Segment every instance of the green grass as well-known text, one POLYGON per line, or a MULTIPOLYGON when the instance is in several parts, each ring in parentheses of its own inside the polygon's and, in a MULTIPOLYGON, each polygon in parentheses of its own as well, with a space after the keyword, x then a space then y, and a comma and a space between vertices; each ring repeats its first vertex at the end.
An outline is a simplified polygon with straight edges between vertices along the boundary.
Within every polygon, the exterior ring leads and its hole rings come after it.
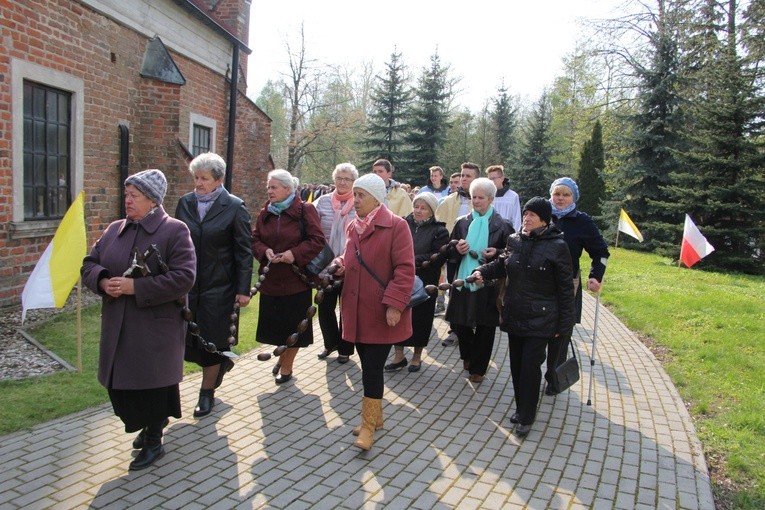
MULTIPOLYGON (((602 296, 604 303, 633 330, 650 337, 669 352, 663 363, 690 409, 711 470, 718 504, 722 508, 765 509, 765 278, 740 275, 713 273, 678 267, 662 257, 613 248, 602 296)), ((83 375, 65 374, 0 383, 0 390, 7 405, 0 415, 0 434, 12 432, 107 401, 106 393, 96 380, 100 306, 94 306, 83 311, 83 375)), ((60 314, 53 321, 35 329, 31 334, 71 363, 76 363, 74 314, 60 314)), ((242 312, 240 330, 254 333, 257 320, 257 303, 256 299, 242 312)), ((242 334, 236 352, 242 353, 255 347, 254 334, 242 334)), ((187 365, 188 372, 197 370, 196 366, 187 365)))
POLYGON ((670 351, 664 366, 690 410, 712 472, 716 496, 731 508, 765 508, 765 279, 761 277, 715 273, 678 267, 662 257, 619 249, 614 249, 601 298, 630 329, 652 337, 658 344, 670 351), (723 482, 732 482, 734 490, 729 492, 723 482))

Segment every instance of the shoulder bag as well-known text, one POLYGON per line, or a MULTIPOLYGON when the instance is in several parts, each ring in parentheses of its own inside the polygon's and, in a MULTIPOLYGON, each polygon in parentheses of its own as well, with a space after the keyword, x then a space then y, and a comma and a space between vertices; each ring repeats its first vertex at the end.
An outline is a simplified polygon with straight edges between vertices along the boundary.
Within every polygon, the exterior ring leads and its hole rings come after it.
POLYGON ((570 342, 572 356, 569 358, 555 369, 555 376, 557 384, 555 389, 559 392, 566 390, 578 381, 580 377, 580 371, 573 344, 573 337, 570 342))
MULTIPOLYGON (((335 255, 332 249, 325 239, 325 244, 319 254, 306 265, 304 269, 305 273, 310 277, 318 275, 321 271, 329 265, 335 257, 335 255)), ((301 228, 301 236, 304 241, 306 238, 306 234, 303 210, 305 204, 301 204, 301 216, 300 220, 301 228)))

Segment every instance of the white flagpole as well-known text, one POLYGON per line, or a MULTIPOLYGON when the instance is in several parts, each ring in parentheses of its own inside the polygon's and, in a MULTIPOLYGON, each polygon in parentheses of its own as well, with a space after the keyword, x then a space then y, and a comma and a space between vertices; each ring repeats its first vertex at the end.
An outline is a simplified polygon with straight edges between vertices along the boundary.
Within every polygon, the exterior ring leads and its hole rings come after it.
POLYGON ((77 283, 77 292, 76 315, 76 335, 77 357, 77 372, 82 375, 82 340, 81 317, 81 276, 77 283))

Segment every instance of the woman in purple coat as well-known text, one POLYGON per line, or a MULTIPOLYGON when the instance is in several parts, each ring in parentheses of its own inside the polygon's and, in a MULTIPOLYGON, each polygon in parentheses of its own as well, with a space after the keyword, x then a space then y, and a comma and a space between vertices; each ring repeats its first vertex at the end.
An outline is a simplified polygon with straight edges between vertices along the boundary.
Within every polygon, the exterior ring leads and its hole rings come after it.
POLYGON ((384 204, 387 191, 383 179, 374 174, 367 174, 353 183, 354 205, 357 217, 348 227, 344 255, 334 260, 340 269, 334 275, 344 277, 341 301, 342 339, 354 343, 361 362, 363 390, 361 425, 352 431, 359 437, 353 444, 365 451, 372 447, 374 431, 383 427, 382 400, 384 389, 384 366, 392 345, 412 336, 411 309, 407 307, 410 300, 415 274, 413 240, 406 220, 393 214, 384 204))
POLYGON ((194 248, 186 225, 168 216, 161 205, 167 189, 166 179, 161 171, 153 169, 136 173, 126 179, 124 199, 127 218, 110 224, 85 258, 81 271, 84 285, 103 297, 98 380, 107 390, 116 415, 124 422, 126 432, 141 431, 132 446, 142 449, 129 466, 130 471, 147 468, 163 455, 162 436, 169 416, 181 418, 179 383, 182 379, 186 328, 178 301, 183 301, 194 283, 196 262, 194 248))

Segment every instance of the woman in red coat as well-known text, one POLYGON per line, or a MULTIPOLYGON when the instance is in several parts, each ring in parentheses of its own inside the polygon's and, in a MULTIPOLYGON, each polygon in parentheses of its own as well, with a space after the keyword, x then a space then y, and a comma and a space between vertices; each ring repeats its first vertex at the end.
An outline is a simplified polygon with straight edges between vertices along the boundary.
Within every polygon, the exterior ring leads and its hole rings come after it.
MULTIPOLYGON (((252 254, 260 263, 259 273, 264 275, 264 267, 270 268, 260 288, 259 311, 256 339, 261 343, 275 345, 285 345, 287 338, 297 331, 298 324, 306 317, 306 312, 313 302, 311 288, 294 273, 291 266, 304 267, 319 254, 325 243, 318 214, 312 205, 302 202, 296 191, 295 179, 286 170, 278 169, 268 173, 267 192, 269 201, 257 217, 252 236, 252 254)), ((306 329, 299 334, 297 342, 281 355, 273 371, 278 385, 291 380, 293 363, 299 348, 313 344, 312 323, 309 319, 306 329)))
POLYGON ((371 449, 374 431, 383 427, 382 402, 384 387, 384 366, 392 345, 410 337, 412 333, 410 299, 415 276, 413 242, 409 227, 404 219, 396 216, 385 206, 386 189, 382 178, 374 174, 368 174, 356 180, 353 185, 354 205, 357 217, 348 227, 345 253, 334 261, 340 267, 335 275, 344 277, 341 299, 342 336, 344 340, 354 343, 361 362, 364 395, 362 405, 361 425, 353 430, 358 437, 354 445, 365 450, 371 449))

